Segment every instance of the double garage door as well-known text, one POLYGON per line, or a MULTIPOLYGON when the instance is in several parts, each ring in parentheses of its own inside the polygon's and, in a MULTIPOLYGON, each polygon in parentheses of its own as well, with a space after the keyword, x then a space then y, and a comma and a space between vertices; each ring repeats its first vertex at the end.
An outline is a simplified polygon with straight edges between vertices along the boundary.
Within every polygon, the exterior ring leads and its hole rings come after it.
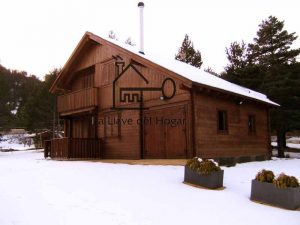
POLYGON ((185 105, 179 106, 155 110, 148 110, 144 111, 144 142, 143 157, 146 158, 186 158, 187 152, 187 125, 186 106, 185 105))

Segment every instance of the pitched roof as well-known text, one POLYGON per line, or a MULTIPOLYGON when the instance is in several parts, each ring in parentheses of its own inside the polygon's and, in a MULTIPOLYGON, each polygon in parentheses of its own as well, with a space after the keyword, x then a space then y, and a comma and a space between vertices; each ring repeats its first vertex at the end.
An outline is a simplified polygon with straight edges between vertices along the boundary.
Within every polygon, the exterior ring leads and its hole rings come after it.
MULTIPOLYGON (((278 106, 280 105, 270 100, 267 96, 263 94, 247 88, 234 84, 216 76, 190 65, 174 59, 168 59, 146 53, 146 54, 139 53, 139 50, 135 47, 112 39, 100 37, 87 31, 82 40, 87 36, 94 41, 99 42, 99 40, 104 40, 110 43, 128 51, 157 65, 175 73, 191 81, 196 85, 198 84, 210 87, 228 92, 248 98, 260 101, 274 106, 278 106)), ((74 51, 72 55, 66 64, 67 65, 68 63, 75 54, 76 50, 80 45, 80 42, 77 47, 74 51)), ((65 67, 64 67, 62 71, 63 72, 65 67)))

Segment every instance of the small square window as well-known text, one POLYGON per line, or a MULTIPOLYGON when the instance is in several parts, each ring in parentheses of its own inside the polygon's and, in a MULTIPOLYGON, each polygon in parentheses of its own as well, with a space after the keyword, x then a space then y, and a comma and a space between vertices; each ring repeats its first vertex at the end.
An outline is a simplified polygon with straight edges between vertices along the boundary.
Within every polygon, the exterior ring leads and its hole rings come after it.
POLYGON ((248 129, 249 133, 253 133, 252 134, 256 132, 256 119, 254 115, 248 115, 248 129))
POLYGON ((228 132, 228 124, 227 111, 223 110, 219 110, 218 113, 218 131, 223 132, 228 132))

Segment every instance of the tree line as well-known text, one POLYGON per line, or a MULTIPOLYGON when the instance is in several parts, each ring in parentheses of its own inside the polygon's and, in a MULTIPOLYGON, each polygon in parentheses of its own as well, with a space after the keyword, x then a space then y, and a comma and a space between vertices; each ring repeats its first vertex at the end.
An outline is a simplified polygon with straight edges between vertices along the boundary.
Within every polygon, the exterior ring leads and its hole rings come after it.
POLYGON ((52 128, 53 120, 53 113, 55 113, 55 96, 49 93, 49 89, 60 70, 55 69, 44 76, 44 81, 39 80, 35 75, 29 75, 24 71, 10 70, 1 65, 0 66, 0 131, 6 131, 12 128, 24 128, 29 131, 35 132, 52 128))
MULTIPOLYGON (((236 84, 264 93, 272 100, 280 104, 280 107, 270 109, 271 129, 277 133, 277 141, 279 157, 284 157, 284 149, 286 146, 286 132, 300 129, 300 64, 297 60, 297 57, 300 53, 300 48, 293 49, 292 45, 297 38, 296 32, 290 33, 284 29, 284 22, 273 16, 269 16, 268 18, 262 21, 254 38, 252 43, 239 42, 235 41, 230 44, 225 50, 228 61, 225 71, 221 73, 220 77, 236 84)), ((175 58, 176 59, 188 63, 198 68, 203 64, 200 51, 194 49, 193 44, 187 34, 175 58)), ((212 74, 217 75, 211 68, 205 69, 212 74)))

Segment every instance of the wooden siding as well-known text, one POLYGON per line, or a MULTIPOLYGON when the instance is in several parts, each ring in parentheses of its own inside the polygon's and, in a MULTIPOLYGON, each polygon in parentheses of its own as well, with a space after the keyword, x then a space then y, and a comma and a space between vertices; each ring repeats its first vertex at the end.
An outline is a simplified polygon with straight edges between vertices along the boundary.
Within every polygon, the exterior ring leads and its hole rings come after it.
POLYGON ((132 111, 126 110, 128 111, 120 111, 118 114, 118 118, 128 119, 132 119, 132 124, 127 124, 129 123, 118 125, 112 125, 113 127, 118 129, 118 133, 113 133, 117 135, 108 135, 109 132, 111 132, 111 126, 108 122, 102 123, 107 118, 112 118, 112 117, 116 118, 116 111, 112 111, 100 112, 98 115, 98 135, 103 141, 103 158, 108 158, 131 159, 141 159, 140 138, 140 126, 136 123, 139 118, 139 111, 132 111))
POLYGON ((73 91, 75 91, 83 89, 90 88, 94 86, 94 66, 88 68, 76 73, 75 77, 73 79, 70 84, 70 89, 73 91))
POLYGON ((245 101, 240 105, 231 97, 227 98, 214 96, 214 94, 209 95, 204 93, 196 93, 194 101, 195 113, 195 141, 196 155, 203 157, 234 157, 243 156, 266 155, 268 154, 270 144, 269 141, 267 108, 263 105, 254 103, 249 101, 245 101), (218 110, 223 110, 227 111, 228 121, 228 132, 218 132, 218 110), (256 133, 249 133, 248 124, 248 115, 255 115, 256 119, 256 133))
POLYGON ((57 109, 59 113, 61 113, 79 110, 93 107, 97 106, 98 102, 97 89, 95 88, 88 88, 84 89, 73 92, 63 95, 57 97, 57 109))
POLYGON ((94 114, 83 114, 85 115, 77 116, 73 116, 71 121, 72 125, 72 133, 70 137, 75 138, 96 138, 96 126, 97 126, 96 122, 96 118, 94 114))

